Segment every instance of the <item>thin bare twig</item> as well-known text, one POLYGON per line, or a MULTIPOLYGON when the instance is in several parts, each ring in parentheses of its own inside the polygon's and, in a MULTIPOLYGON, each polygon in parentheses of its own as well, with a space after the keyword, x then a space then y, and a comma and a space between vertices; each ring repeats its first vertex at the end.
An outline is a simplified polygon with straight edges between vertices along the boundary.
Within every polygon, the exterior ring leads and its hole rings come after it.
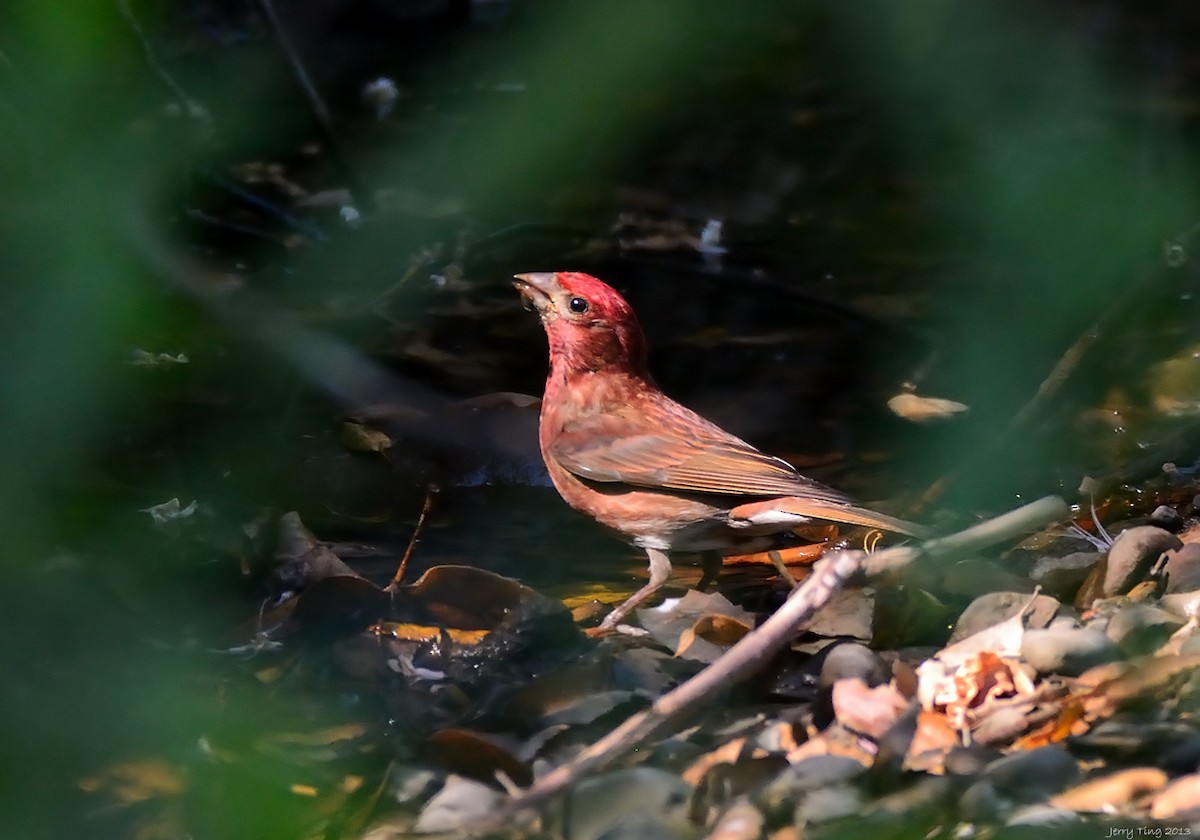
POLYGON ((955 534, 929 540, 920 544, 897 546, 870 554, 863 562, 863 571, 870 577, 900 572, 917 560, 939 560, 971 553, 986 547, 1033 531, 1050 523, 1066 519, 1071 511, 1059 496, 1047 496, 1027 505, 978 524, 955 534))
POLYGON ((140 42, 148 65, 170 90, 178 102, 183 116, 206 122, 210 121, 210 116, 205 108, 188 94, 159 61, 148 36, 131 7, 130 0, 117 0, 117 7, 140 42))
POLYGON ((414 530, 409 542, 393 577, 383 591, 388 592, 394 592, 401 584, 409 561, 415 549, 416 544, 423 529, 426 518, 431 508, 434 495, 438 492, 438 488, 431 485, 427 490, 422 509, 415 525, 414 530))
POLYGON ((344 179, 356 206, 364 192, 361 184, 350 167, 337 133, 334 128, 332 114, 318 91, 277 14, 272 0, 256 0, 256 4, 272 30, 291 69, 308 102, 314 117, 326 139, 332 156, 344 179))
POLYGON ((919 557, 940 558, 968 553, 1032 531, 1068 515, 1067 505, 1059 497, 1048 497, 958 533, 919 545, 890 548, 868 555, 859 551, 834 552, 815 565, 811 576, 792 592, 781 608, 704 670, 658 699, 650 708, 634 716, 579 754, 575 759, 550 772, 499 811, 471 829, 482 832, 493 831, 508 823, 521 810, 538 806, 587 775, 600 770, 638 747, 649 737, 719 698, 733 685, 752 675, 788 644, 798 630, 860 569, 871 575, 902 569, 919 557))

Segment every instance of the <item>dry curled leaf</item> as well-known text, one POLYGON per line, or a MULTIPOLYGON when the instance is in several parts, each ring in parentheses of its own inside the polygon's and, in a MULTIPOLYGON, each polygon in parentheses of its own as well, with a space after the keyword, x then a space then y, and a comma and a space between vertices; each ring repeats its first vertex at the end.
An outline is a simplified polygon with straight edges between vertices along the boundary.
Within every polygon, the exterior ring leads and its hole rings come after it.
POLYGON ((706 615, 697 620, 693 626, 687 629, 681 634, 678 646, 675 652, 677 656, 687 657, 687 651, 695 642, 700 641, 723 648, 731 647, 753 629, 745 622, 730 616, 722 615, 706 615))
POLYGON ((339 428, 339 440, 346 449, 356 452, 373 453, 383 453, 394 445, 392 438, 384 432, 355 421, 347 420, 342 422, 339 428))
POLYGON ((486 782, 494 781, 497 772, 501 772, 518 785, 525 786, 532 782, 532 773, 529 767, 495 739, 474 731, 455 727, 449 727, 430 734, 424 745, 422 752, 441 767, 468 778, 486 782))
POLYGON ((892 397, 887 402, 889 409, 899 417, 918 423, 948 420, 970 409, 966 404, 947 399, 919 396, 913 393, 905 392, 892 397))

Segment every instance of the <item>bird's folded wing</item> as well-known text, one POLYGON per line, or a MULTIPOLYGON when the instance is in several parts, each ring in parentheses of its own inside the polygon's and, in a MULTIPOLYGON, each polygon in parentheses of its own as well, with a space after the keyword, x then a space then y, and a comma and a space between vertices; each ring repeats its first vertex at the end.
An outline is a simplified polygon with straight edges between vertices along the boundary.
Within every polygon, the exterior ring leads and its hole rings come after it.
POLYGON ((549 444, 547 454, 576 476, 598 482, 620 482, 644 487, 730 495, 766 496, 775 495, 801 495, 836 503, 848 503, 845 495, 801 475, 785 461, 765 454, 677 404, 671 404, 664 410, 650 413, 629 408, 588 416, 566 425, 549 444))

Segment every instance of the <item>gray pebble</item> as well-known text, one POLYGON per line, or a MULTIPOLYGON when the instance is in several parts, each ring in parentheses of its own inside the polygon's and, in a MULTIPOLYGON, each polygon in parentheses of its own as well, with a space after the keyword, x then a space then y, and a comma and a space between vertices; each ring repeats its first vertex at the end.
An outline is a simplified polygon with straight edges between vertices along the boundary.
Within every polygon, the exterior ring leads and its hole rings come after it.
POLYGON ((854 780, 866 773, 866 768, 859 762, 846 756, 830 755, 817 755, 800 761, 785 770, 764 786, 755 797, 755 803, 767 814, 780 814, 802 798, 806 798, 815 791, 829 788, 850 789, 854 780))
MULTIPOLYGON (((983 595, 971 602, 959 617, 949 641, 953 643, 1004 621, 1020 612, 1032 597, 1028 593, 1014 592, 994 592, 983 595)), ((1043 595, 1038 595, 1025 619, 1025 626, 1039 628, 1047 626, 1062 606, 1056 599, 1043 595)))
POLYGON ((791 766, 786 774, 790 779, 789 786, 793 792, 812 790, 827 786, 851 781, 862 775, 867 770, 860 762, 847 756, 831 755, 817 755, 802 760, 791 766))
POLYGON ((798 825, 826 822, 860 813, 865 803, 865 796, 855 788, 848 785, 837 785, 816 790, 808 793, 796 807, 794 813, 794 821, 798 825))
POLYGON ((1030 574, 1030 578, 1037 584, 1042 586, 1044 592, 1062 600, 1072 600, 1093 567, 1100 562, 1101 553, 1093 551, 1074 553, 1059 557, 1047 556, 1039 558, 1030 574))
POLYGON ((962 819, 972 822, 977 822, 981 821, 992 822, 1005 810, 1005 804, 992 784, 985 780, 978 780, 969 786, 959 798, 958 805, 962 819))
POLYGON ((1165 551, 1183 546, 1179 538, 1160 528, 1152 526, 1137 526, 1123 531, 1117 536, 1108 552, 1107 563, 1102 589, 1103 596, 1109 597, 1125 594, 1144 578, 1150 567, 1165 551))
POLYGON ((684 836, 687 825, 686 814, 691 788, 675 774, 648 767, 637 767, 611 772, 583 780, 569 793, 562 812, 561 834, 570 840, 599 840, 603 838, 673 838, 684 836))
POLYGON ((1100 629, 1055 627, 1042 630, 1030 630, 1025 633, 1021 647, 1021 657, 1041 674, 1057 674, 1076 676, 1093 666, 1118 659, 1121 651, 1100 629))
POLYGON ((1184 522, 1183 516, 1174 508, 1168 505, 1160 505, 1148 516, 1149 524, 1162 528, 1173 533, 1177 533, 1183 528, 1184 522))
POLYGON ((856 643, 842 643, 832 647, 825 656, 821 668, 818 681, 819 687, 829 690, 838 679, 858 678, 871 687, 876 687, 890 680, 890 670, 877 653, 864 645, 856 643))
MULTIPOLYGON (((1072 810, 1041 804, 1036 804, 1016 809, 1006 824, 1010 827, 1063 827, 1073 824, 1082 822, 1079 814, 1072 810)), ((1107 836, 1102 831, 1101 836, 1107 836)))
POLYGON ((1112 719, 1101 723, 1089 732, 1071 739, 1072 749, 1085 760, 1099 758, 1110 764, 1133 765, 1143 764, 1156 766, 1171 774, 1194 772, 1200 761, 1200 733, 1190 723, 1161 721, 1156 722, 1131 719, 1112 719))
POLYGON ((994 749, 984 747, 978 744, 973 744, 969 746, 955 746, 945 755, 944 764, 946 773, 953 776, 974 776, 981 772, 987 765, 1003 757, 1002 753, 994 749))
POLYGON ((1130 604, 1116 611, 1109 620, 1105 633, 1128 657, 1151 653, 1159 647, 1184 623, 1181 619, 1164 609, 1146 604, 1130 604))
POLYGON ((1078 782, 1082 774, 1074 758, 1063 748, 1056 746, 1047 746, 1027 751, 1015 753, 996 760, 985 768, 980 777, 991 783, 1001 793, 1020 802, 1041 802, 1078 782))
POLYGON ((1168 576, 1167 593, 1173 593, 1193 591, 1200 589, 1200 543, 1188 543, 1177 549, 1167 551, 1166 571, 1168 576))
POLYGON ((972 738, 982 745, 997 744, 1008 744, 1028 729, 1029 721, 1028 709, 1017 706, 1005 706, 997 709, 988 715, 972 729, 972 738))
POLYGON ((1191 591, 1164 595, 1158 602, 1159 606, 1176 616, 1186 619, 1200 610, 1200 591, 1191 591))

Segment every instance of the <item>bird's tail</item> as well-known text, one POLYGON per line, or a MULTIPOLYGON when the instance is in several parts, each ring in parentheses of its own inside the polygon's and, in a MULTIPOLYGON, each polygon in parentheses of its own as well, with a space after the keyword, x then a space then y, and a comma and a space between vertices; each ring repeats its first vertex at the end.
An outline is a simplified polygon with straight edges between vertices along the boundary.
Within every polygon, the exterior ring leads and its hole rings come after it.
POLYGON ((748 526, 773 524, 786 525, 792 523, 798 525, 806 521, 817 520, 875 528, 923 539, 933 536, 930 529, 911 522, 850 504, 827 500, 792 496, 741 505, 728 512, 731 524, 743 523, 748 526))

